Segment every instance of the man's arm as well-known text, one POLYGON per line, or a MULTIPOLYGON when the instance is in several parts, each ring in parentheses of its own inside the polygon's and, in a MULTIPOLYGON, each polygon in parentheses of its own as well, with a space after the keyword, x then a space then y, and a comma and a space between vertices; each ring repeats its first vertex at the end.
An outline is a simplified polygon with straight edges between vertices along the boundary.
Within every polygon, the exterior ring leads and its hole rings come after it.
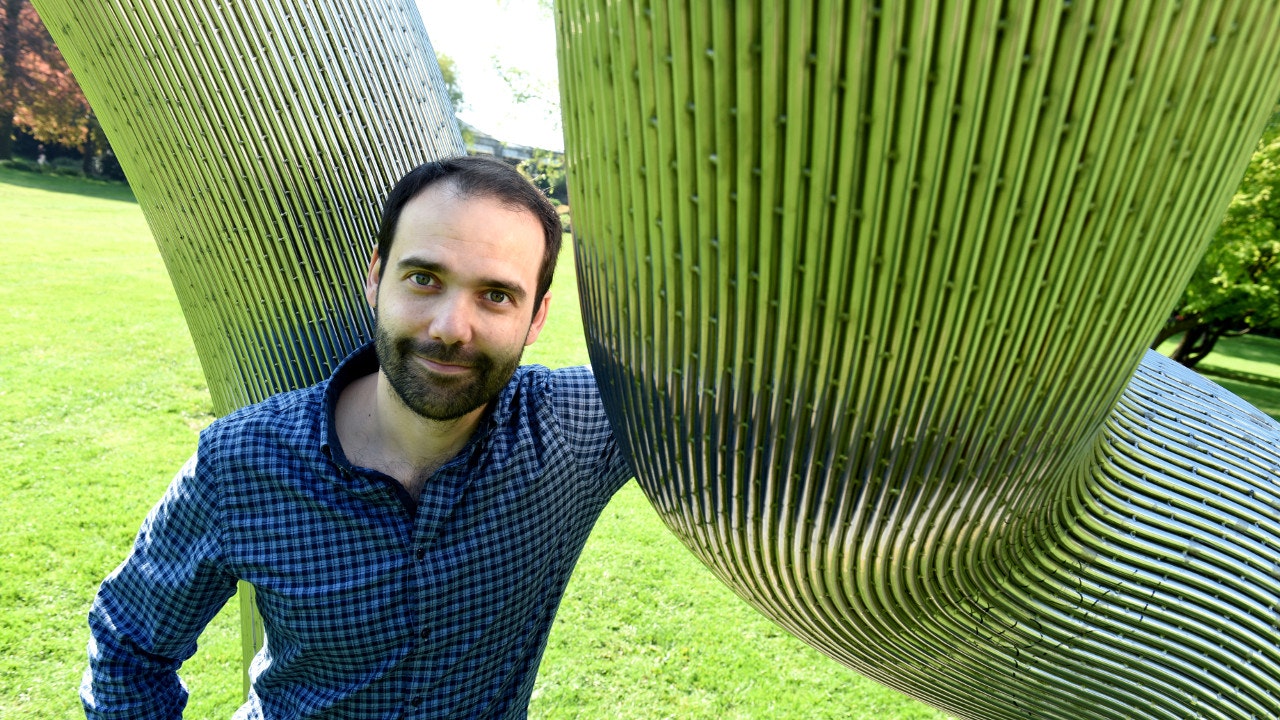
POLYGON ((201 473, 197 453, 187 462, 143 523, 130 556, 102 583, 89 614, 89 664, 80 689, 87 718, 179 718, 186 703, 187 693, 176 672, 181 664, 195 652, 197 637, 208 622, 234 593, 236 579, 223 569, 216 487, 201 473))

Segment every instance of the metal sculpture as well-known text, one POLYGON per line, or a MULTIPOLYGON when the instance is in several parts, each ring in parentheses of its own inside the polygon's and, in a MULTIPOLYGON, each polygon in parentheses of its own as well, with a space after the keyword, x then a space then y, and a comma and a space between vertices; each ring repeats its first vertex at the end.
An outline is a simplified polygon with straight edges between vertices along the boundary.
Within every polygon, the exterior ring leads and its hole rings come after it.
POLYGON ((581 293, 593 366, 645 492, 673 532, 744 600, 828 655, 866 675, 959 716, 981 718, 1277 718, 1280 714, 1280 428, 1222 390, 1145 350, 1194 267, 1280 94, 1280 13, 1274 3, 609 3, 569 0, 557 6, 581 293))
POLYGON ((67 59, 113 145, 154 234, 188 322, 218 416, 287 389, 302 388, 327 377, 333 366, 371 335, 372 319, 358 292, 386 189, 415 163, 463 152, 463 145, 422 23, 412 3, 381 1, 209 3, 130 1, 39 0, 34 4, 67 59))
MULTIPOLYGON (((1280 10, 1272 3, 855 4, 851 3, 599 3, 571 0, 557 7, 580 278, 593 363, 645 491, 671 529, 746 601, 836 660, 951 713, 972 718, 1280 718, 1280 428, 1220 389, 1144 350, 1225 205, 1280 87, 1280 10)), ((406 3, 219 3, 36 1, 112 139, 170 267, 219 411, 315 380, 370 329, 357 289, 380 194, 404 167, 460 147, 416 12, 406 3)))

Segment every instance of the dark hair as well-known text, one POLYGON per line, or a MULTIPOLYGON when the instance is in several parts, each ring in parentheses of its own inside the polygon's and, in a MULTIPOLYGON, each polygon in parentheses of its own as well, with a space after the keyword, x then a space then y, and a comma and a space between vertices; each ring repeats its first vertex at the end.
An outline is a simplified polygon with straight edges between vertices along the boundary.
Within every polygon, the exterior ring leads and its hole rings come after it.
POLYGON ((412 199, 432 185, 446 180, 461 197, 479 197, 495 199, 511 209, 528 210, 537 218, 544 232, 545 246, 534 297, 534 314, 550 286, 561 246, 562 228, 558 213, 543 193, 512 166, 498 159, 480 156, 459 156, 426 163, 413 169, 397 182, 385 199, 377 239, 377 248, 380 260, 379 274, 383 273, 403 208, 412 199))

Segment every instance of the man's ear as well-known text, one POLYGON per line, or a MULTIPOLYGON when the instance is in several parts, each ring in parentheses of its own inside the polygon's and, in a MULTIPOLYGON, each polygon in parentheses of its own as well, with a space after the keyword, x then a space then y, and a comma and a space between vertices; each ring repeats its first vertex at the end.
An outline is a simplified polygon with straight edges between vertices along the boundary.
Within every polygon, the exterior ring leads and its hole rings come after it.
POLYGON ((366 300, 370 308, 376 309, 378 288, 381 277, 380 258, 376 246, 371 255, 366 275, 364 289, 366 300))
POLYGON ((532 345, 536 340, 546 320, 549 305, 551 298, 551 294, 549 290, 542 298, 539 307, 534 315, 527 334, 525 342, 525 346, 532 345))

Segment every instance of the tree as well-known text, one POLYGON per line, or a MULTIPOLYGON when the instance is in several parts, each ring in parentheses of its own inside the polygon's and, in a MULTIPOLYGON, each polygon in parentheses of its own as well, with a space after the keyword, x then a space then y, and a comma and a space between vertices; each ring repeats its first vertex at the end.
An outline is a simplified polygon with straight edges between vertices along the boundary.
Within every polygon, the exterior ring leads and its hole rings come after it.
POLYGON ((536 185, 541 188, 550 196, 556 194, 566 178, 567 172, 563 154, 541 149, 534 149, 533 157, 520 162, 517 168, 523 175, 536 185))
POLYGON ((556 118, 559 114, 558 88, 527 71, 504 63, 497 55, 490 57, 494 69, 507 86, 515 103, 524 107, 541 113, 548 118, 556 118))
MULTIPOLYGON (((556 118, 559 114, 558 88, 540 79, 525 70, 504 64, 496 55, 490 57, 493 66, 510 91, 512 99, 520 106, 542 114, 547 118, 556 118)), ((563 154, 542 149, 535 149, 533 157, 522 161, 518 168, 524 175, 550 195, 556 194, 565 181, 567 173, 563 154)), ((549 7, 543 6, 546 11, 550 11, 549 7)))
POLYGON ((457 79, 457 71, 455 62, 449 55, 436 51, 436 59, 443 79, 446 92, 455 112, 464 106, 464 97, 457 79))
POLYGON ((0 19, 0 159, 10 159, 12 155, 12 135, 21 75, 18 69, 18 59, 21 53, 21 38, 26 34, 22 32, 24 15, 34 14, 34 9, 24 0, 4 0, 2 7, 5 14, 0 19))
MULTIPOLYGON (((446 93, 450 101, 455 114, 466 105, 464 96, 458 81, 456 63, 449 55, 436 51, 437 64, 440 69, 446 93)), ((474 145, 474 135, 472 130, 464 124, 459 128, 465 147, 469 148, 474 145)))
POLYGON ((19 126, 40 142, 90 150, 91 155, 107 145, 79 86, 29 0, 0 0, 3 15, 0 19, 0 153, 0 159, 11 159, 14 129, 19 126))
POLYGON ((1152 347, 1180 333, 1184 336, 1170 357, 1191 368, 1210 352, 1220 338, 1280 327, 1280 112, 1276 112, 1269 124, 1222 221, 1182 297, 1152 347))

